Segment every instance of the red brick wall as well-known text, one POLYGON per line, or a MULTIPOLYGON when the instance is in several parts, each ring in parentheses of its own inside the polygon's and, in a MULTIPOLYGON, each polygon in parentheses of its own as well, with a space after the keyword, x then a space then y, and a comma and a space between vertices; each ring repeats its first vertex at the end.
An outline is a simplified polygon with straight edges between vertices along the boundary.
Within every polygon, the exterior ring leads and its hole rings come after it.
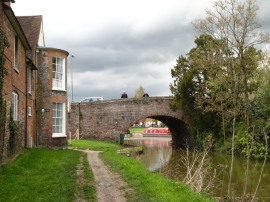
MULTIPOLYGON (((36 146, 35 144, 36 140, 35 131, 36 133, 35 126, 35 91, 34 87, 35 75, 35 71, 32 71, 32 88, 31 93, 28 93, 27 102, 27 108, 30 107, 31 107, 31 116, 27 114, 27 147, 31 147, 36 146)), ((28 72, 30 69, 31 68, 28 68, 28 72)))
MULTIPOLYGON (((9 21, 5 15, 3 15, 3 27, 10 45, 5 51, 4 55, 6 60, 5 63, 6 73, 4 80, 4 85, 3 92, 4 98, 7 102, 8 109, 7 110, 7 120, 9 120, 9 116, 10 108, 12 100, 12 92, 16 92, 19 96, 18 111, 18 123, 21 129, 19 135, 15 137, 16 144, 15 151, 18 152, 24 147, 25 140, 25 136, 26 106, 26 79, 25 81, 26 72, 25 49, 20 41, 18 45, 18 71, 13 68, 14 54, 14 41, 15 33, 9 21)), ((6 133, 4 138, 3 149, 3 154, 4 160, 9 155, 7 146, 9 139, 9 132, 8 125, 6 125, 6 133)), ((3 14, 2 9, 1 12, 3 14)))
MULTIPOLYGON (((15 154, 21 150, 24 146, 32 147, 33 145, 37 146, 53 148, 62 148, 67 146, 67 138, 52 138, 52 102, 65 102, 67 107, 67 91, 52 91, 52 56, 58 56, 67 58, 68 52, 62 50, 49 48, 44 48, 40 50, 39 59, 36 63, 36 66, 40 69, 32 72, 32 89, 31 94, 28 93, 27 86, 26 51, 22 43, 19 40, 18 49, 18 68, 14 69, 14 44, 15 32, 7 17, 4 13, 3 10, 2 0, 0 0, 0 25, 6 33, 10 46, 5 51, 4 56, 6 60, 5 64, 6 74, 4 81, 3 96, 7 104, 7 122, 4 129, 6 131, 4 135, 0 137, 0 164, 11 156, 8 146, 10 134, 8 125, 8 121, 10 116, 10 109, 12 101, 12 92, 16 92, 19 98, 18 119, 18 123, 20 127, 19 133, 16 137, 16 147, 12 154, 15 154), (32 116, 28 116, 28 107, 31 107, 32 111, 32 116), (48 109, 48 112, 42 113, 40 109, 48 109), (40 82, 38 86, 35 86, 35 81, 40 82), (39 92, 36 96, 35 92, 39 92), (35 108, 36 104, 39 108, 35 108)), ((67 74, 65 74, 65 81, 67 81, 67 74)), ((67 68, 67 60, 66 58, 66 63, 65 67, 67 68)))
POLYGON ((2 0, 0 0, 0 26, 4 25, 3 24, 3 9, 2 0))
POLYGON ((32 148, 30 147, 37 146, 36 143, 36 115, 35 110, 36 112, 35 105, 35 101, 36 97, 35 92, 36 94, 36 89, 35 85, 36 77, 37 70, 31 70, 32 67, 29 65, 28 64, 27 71, 32 73, 31 76, 31 91, 29 91, 28 86, 29 79, 27 75, 27 108, 31 108, 32 115, 31 116, 27 114, 27 147, 32 148))

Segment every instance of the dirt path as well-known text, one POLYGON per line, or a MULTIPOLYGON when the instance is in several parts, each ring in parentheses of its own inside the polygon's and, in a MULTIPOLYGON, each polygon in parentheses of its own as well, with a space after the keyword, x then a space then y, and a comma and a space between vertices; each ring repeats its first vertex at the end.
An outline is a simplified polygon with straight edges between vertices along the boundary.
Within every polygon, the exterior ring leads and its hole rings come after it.
POLYGON ((124 195, 125 195, 126 191, 128 191, 127 186, 127 185, 120 177, 120 176, 108 170, 107 166, 104 164, 98 156, 99 152, 95 151, 92 151, 86 150, 83 152, 87 152, 89 164, 92 169, 95 181, 95 184, 97 192, 97 196, 98 202, 125 202, 127 201, 124 195))

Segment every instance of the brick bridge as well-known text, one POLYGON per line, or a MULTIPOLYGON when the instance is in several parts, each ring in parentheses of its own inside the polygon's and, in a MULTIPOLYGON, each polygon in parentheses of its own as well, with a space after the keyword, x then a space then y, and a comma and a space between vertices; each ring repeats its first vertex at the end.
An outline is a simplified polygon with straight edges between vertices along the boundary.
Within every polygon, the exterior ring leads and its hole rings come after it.
POLYGON ((181 111, 172 111, 169 107, 169 102, 174 98, 170 97, 150 97, 146 98, 135 98, 108 100, 85 103, 72 103, 69 115, 69 128, 72 134, 79 130, 82 138, 85 139, 115 140, 120 134, 126 133, 131 126, 138 121, 145 118, 152 118, 160 121, 167 125, 172 134, 173 145, 180 146, 188 139, 190 139, 186 127, 189 121, 188 120, 181 111))

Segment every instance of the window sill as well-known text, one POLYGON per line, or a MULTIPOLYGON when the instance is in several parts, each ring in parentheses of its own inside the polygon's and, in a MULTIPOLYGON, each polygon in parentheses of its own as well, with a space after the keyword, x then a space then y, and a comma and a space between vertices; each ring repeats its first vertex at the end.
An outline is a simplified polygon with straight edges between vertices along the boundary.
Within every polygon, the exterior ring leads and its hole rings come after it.
POLYGON ((63 89, 56 88, 52 88, 52 90, 56 91, 60 91, 67 92, 67 90, 63 89))
POLYGON ((56 138, 67 137, 66 135, 62 134, 54 134, 53 133, 52 138, 56 138))
POLYGON ((18 73, 19 73, 19 69, 15 66, 12 68, 18 73))

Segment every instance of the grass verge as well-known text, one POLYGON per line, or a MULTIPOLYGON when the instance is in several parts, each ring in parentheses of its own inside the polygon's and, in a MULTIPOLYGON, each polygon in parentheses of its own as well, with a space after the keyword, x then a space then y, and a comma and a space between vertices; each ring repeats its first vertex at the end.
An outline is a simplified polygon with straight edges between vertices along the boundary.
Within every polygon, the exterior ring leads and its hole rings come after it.
POLYGON ((110 169, 120 174, 133 190, 133 191, 127 194, 128 201, 155 202, 159 201, 160 202, 170 202, 212 201, 210 198, 204 195, 194 192, 188 187, 185 184, 170 180, 164 177, 158 173, 151 173, 143 164, 132 158, 122 155, 117 154, 116 150, 120 148, 120 146, 116 144, 109 142, 85 141, 80 140, 72 143, 74 145, 79 146, 82 144, 84 148, 96 150, 96 149, 100 143, 105 152, 100 153, 100 156, 104 162, 108 165, 110 169))
POLYGON ((145 128, 141 127, 135 128, 131 127, 133 128, 129 128, 130 133, 143 133, 143 132, 145 128))
POLYGON ((96 191, 94 184, 94 177, 91 169, 90 168, 89 163, 87 159, 87 154, 85 153, 81 156, 79 165, 77 165, 77 184, 76 197, 76 201, 86 201, 97 202, 96 191))
POLYGON ((194 192, 189 188, 185 185, 181 183, 167 179, 158 173, 152 173, 142 164, 135 159, 124 156, 119 155, 112 151, 106 152, 100 154, 103 161, 114 171, 120 173, 124 180, 128 182, 129 186, 131 186, 135 193, 130 193, 128 197, 129 197, 129 201, 133 201, 156 202, 156 201, 163 202, 172 202, 211 201, 208 197, 194 192))
POLYGON ((92 141, 86 140, 73 140, 69 146, 73 148, 82 149, 90 149, 96 151, 115 151, 122 148, 120 145, 112 142, 105 141, 101 141, 91 140, 92 141))
MULTIPOLYGON (((64 201, 72 201, 76 198, 77 176, 76 171, 79 160, 83 153, 78 151, 68 150, 56 150, 32 149, 31 150, 27 150, 22 154, 13 162, 2 167, 0 171, 0 182, 1 186, 0 193, 0 201, 53 201, 57 202, 64 201)), ((84 178, 89 182, 93 180, 93 176, 88 165, 82 167, 85 173, 84 178)), ((83 194, 89 198, 95 198, 95 191, 93 187, 83 188, 87 191, 83 194)), ((85 164, 86 156, 84 156, 83 164, 85 164)))

